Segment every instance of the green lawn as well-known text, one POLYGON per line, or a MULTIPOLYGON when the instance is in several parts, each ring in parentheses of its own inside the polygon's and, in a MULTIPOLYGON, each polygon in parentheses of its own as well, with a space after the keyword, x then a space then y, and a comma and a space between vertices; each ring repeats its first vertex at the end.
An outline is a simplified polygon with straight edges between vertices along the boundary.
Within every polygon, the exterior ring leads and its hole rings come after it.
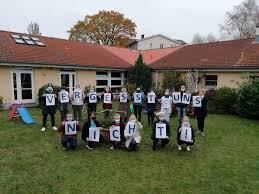
MULTIPOLYGON (((153 153, 150 138, 151 130, 146 124, 147 117, 143 116, 143 138, 138 152, 129 152, 122 150, 109 150, 109 144, 102 144, 94 150, 87 150, 81 142, 76 152, 69 151, 65 152, 61 149, 60 134, 49 129, 45 132, 41 132, 41 117, 40 110, 36 108, 28 109, 37 121, 37 125, 25 126, 20 120, 8 122, 7 117, 8 111, 0 112, 0 134, 1 138, 0 149, 1 156, 0 163, 0 193, 34 193, 153 193, 259 193, 259 122, 239 118, 235 116, 223 115, 209 115, 206 121, 206 138, 197 135, 195 145, 190 153, 185 151, 180 152, 176 151, 176 139, 175 134, 176 118, 171 118, 172 134, 172 142, 164 149, 158 149, 153 153)), ((196 120, 192 120, 192 124, 196 129, 196 120)), ((59 121, 59 113, 57 117, 59 121)))

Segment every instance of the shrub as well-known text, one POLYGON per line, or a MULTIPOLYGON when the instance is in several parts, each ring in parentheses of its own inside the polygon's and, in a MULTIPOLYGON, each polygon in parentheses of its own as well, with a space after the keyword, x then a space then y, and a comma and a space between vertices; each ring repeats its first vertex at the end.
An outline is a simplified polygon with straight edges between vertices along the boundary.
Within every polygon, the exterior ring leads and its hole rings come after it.
POLYGON ((3 97, 0 96, 0 110, 3 110, 4 108, 3 97))
POLYGON ((143 91, 146 93, 151 86, 152 84, 152 74, 150 69, 148 65, 144 64, 143 61, 142 56, 140 55, 135 64, 129 71, 128 74, 128 82, 137 86, 142 86, 143 91))
POLYGON ((238 96, 236 104, 236 113, 242 117, 255 119, 259 119, 259 79, 254 79, 251 81, 246 82, 242 85, 241 85, 238 91, 238 96))
POLYGON ((156 88, 155 90, 154 88, 154 91, 157 97, 160 98, 163 96, 164 96, 164 94, 165 90, 160 88, 156 88))
POLYGON ((185 85, 185 82, 181 77, 179 72, 169 71, 168 71, 164 73, 162 87, 164 90, 167 89, 169 89, 175 91, 179 91, 181 86, 181 85, 185 85))
MULTIPOLYGON (((41 87, 38 92, 38 101, 40 106, 44 105, 43 104, 42 98, 41 98, 45 91, 48 86, 49 85, 45 85, 41 87)), ((57 95, 58 95, 59 92, 61 88, 60 86, 53 86, 53 91, 54 89, 53 93, 57 95)))
POLYGON ((132 95, 133 93, 136 89, 136 84, 128 82, 127 81, 123 87, 125 87, 127 90, 128 94, 132 95))

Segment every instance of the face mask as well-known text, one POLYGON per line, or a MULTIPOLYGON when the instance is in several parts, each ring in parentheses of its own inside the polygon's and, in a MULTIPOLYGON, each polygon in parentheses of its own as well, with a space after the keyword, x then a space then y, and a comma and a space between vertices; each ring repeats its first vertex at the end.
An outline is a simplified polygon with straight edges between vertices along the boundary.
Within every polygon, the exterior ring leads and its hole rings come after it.
POLYGON ((129 121, 135 123, 137 121, 134 119, 129 121))
POLYGON ((90 92, 94 92, 94 89, 90 89, 90 92))
POLYGON ((204 97, 204 95, 201 95, 202 100, 204 97))
POLYGON ((165 95, 169 95, 169 92, 165 92, 165 95))
POLYGON ((185 91, 185 87, 181 87, 181 91, 184 92, 185 91))
POLYGON ((189 122, 183 122, 183 124, 182 122, 183 126, 188 127, 190 126, 189 122))
POLYGON ((120 119, 115 119, 115 123, 119 123, 120 121, 120 119))
POLYGON ((54 92, 53 91, 53 88, 49 86, 49 87, 46 88, 46 91, 50 93, 54 92))
POLYGON ((158 118, 160 119, 158 120, 162 121, 166 118, 162 116, 158 118))
POLYGON ((96 117, 94 116, 90 118, 93 120, 96 120, 96 117))

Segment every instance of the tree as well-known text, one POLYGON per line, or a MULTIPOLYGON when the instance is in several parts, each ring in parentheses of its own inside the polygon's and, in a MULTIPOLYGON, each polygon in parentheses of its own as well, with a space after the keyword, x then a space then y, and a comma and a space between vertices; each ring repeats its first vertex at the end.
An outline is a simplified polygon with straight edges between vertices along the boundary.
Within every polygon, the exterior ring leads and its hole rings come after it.
POLYGON ((78 40, 84 42, 88 42, 92 43, 112 45, 121 46, 126 46, 130 39, 134 38, 136 35, 136 25, 131 19, 125 18, 123 14, 113 11, 100 11, 94 15, 86 15, 84 20, 77 22, 69 31, 69 40, 78 40))
POLYGON ((40 25, 35 22, 31 22, 28 26, 27 28, 28 34, 36 36, 40 36, 41 35, 39 27, 39 26, 40 25))
POLYGON ((185 81, 181 78, 181 76, 179 72, 171 71, 166 71, 163 76, 163 80, 162 87, 165 91, 165 89, 170 89, 174 91, 179 91, 181 87, 181 85, 185 85, 185 81))
POLYGON ((207 36, 203 36, 198 33, 194 34, 192 42, 192 44, 200 44, 212 42, 216 42, 217 40, 217 38, 211 33, 210 32, 207 36))
POLYGON ((145 93, 146 92, 150 89, 150 88, 152 84, 152 74, 150 69, 149 66, 143 63, 142 55, 139 55, 139 56, 134 66, 129 70, 128 75, 128 82, 137 86, 142 86, 145 93))
POLYGON ((222 25, 220 25, 220 32, 223 39, 232 39, 249 38, 254 37, 255 33, 256 25, 256 23, 259 19, 259 10, 258 5, 257 5, 255 0, 244 0, 240 5, 234 6, 234 8, 231 12, 227 12, 226 15, 225 23, 222 25))

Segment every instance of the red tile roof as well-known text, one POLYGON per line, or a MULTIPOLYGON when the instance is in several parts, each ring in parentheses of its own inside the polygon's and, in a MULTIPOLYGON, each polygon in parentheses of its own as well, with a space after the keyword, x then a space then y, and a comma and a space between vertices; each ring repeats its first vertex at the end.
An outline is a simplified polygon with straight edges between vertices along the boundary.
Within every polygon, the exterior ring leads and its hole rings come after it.
POLYGON ((254 43, 254 39, 241 39, 237 40, 225 41, 210 43, 193 45, 189 45, 185 46, 178 50, 152 63, 150 66, 155 69, 173 69, 196 68, 237 68, 254 67, 259 68, 259 44, 254 43))
POLYGON ((144 63, 149 64, 150 64, 155 61, 181 48, 181 46, 177 47, 172 47, 160 49, 153 49, 140 51, 136 50, 130 50, 132 49, 118 47, 103 45, 103 49, 104 48, 111 52, 122 59, 133 65, 135 64, 135 62, 140 54, 144 57, 143 58, 144 63))
POLYGON ((37 37, 46 45, 46 47, 36 46, 33 45, 17 44, 11 36, 11 34, 21 34, 13 32, 0 31, 0 62, 40 64, 63 65, 73 65, 91 67, 102 67, 126 69, 132 66, 129 63, 116 56, 102 47, 101 45, 85 43, 80 42, 41 36, 37 37))

